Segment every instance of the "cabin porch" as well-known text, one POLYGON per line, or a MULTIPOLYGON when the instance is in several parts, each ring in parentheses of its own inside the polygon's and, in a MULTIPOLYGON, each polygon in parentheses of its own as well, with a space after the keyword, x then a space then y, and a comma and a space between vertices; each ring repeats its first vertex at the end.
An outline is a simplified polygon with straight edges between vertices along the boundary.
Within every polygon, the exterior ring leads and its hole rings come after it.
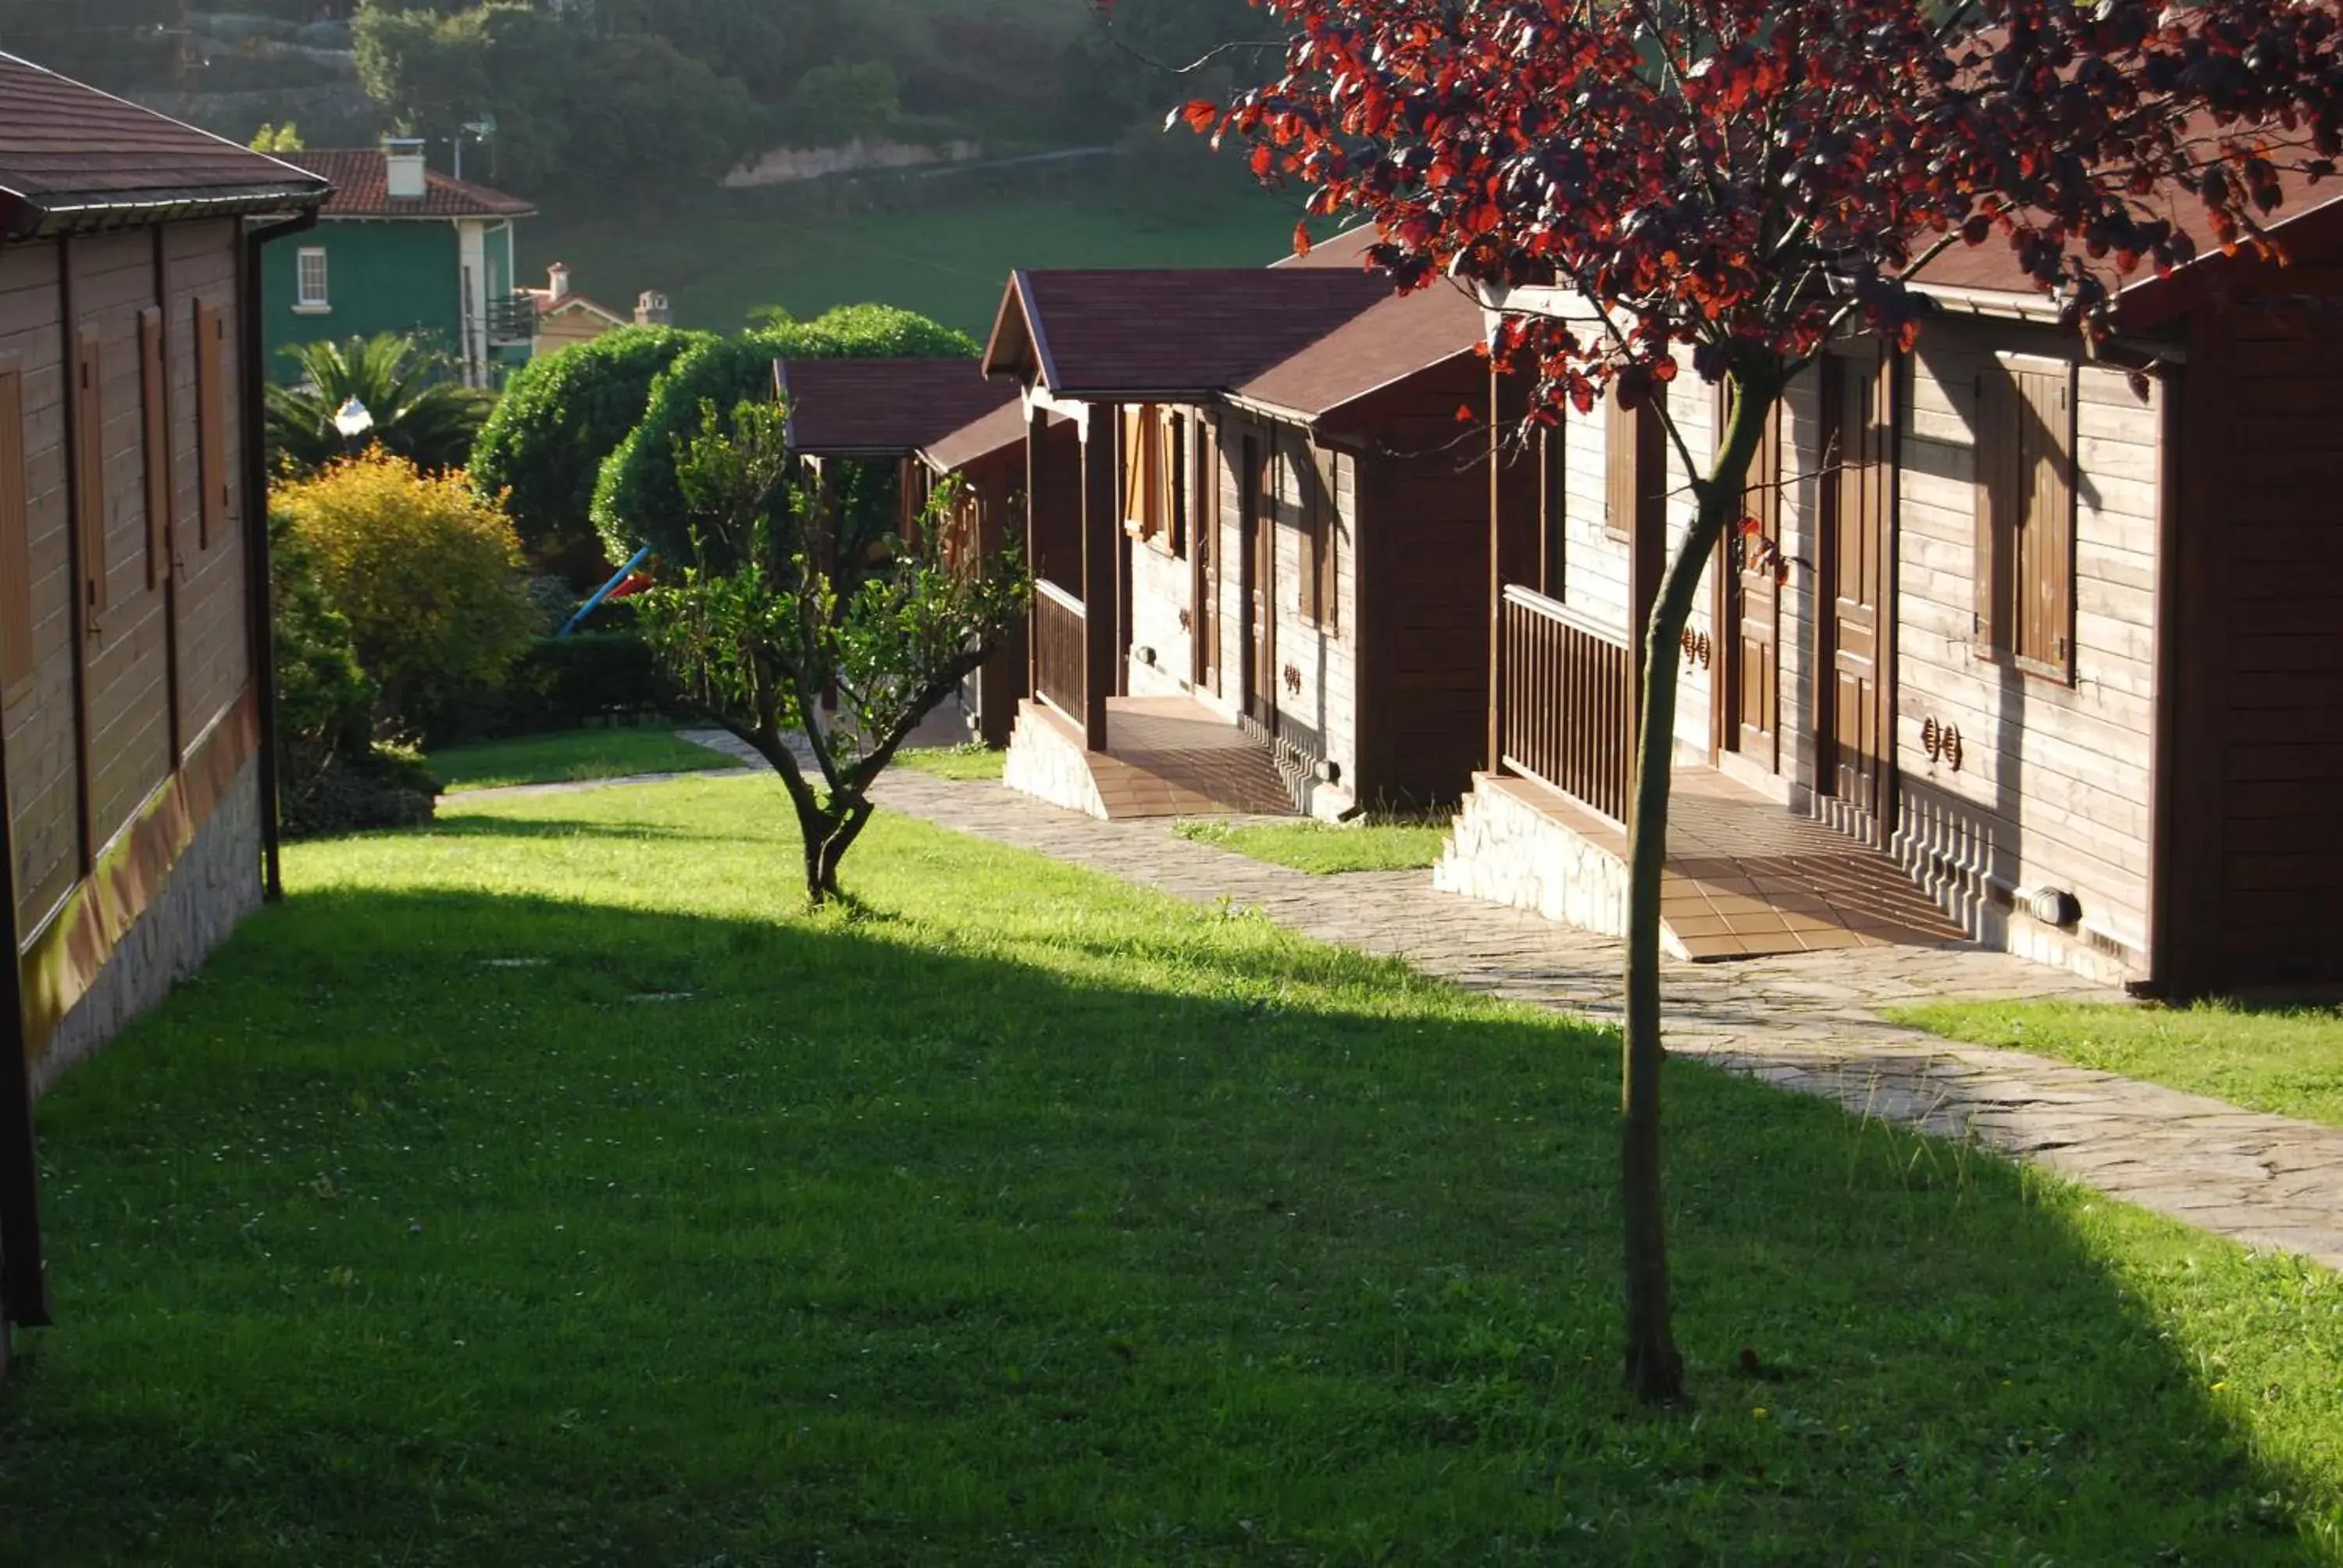
POLYGON ((1171 697, 1127 698, 1107 699, 1109 743, 1104 750, 1086 747, 1082 728, 1045 699, 1022 703, 1004 765, 1006 785, 1062 808, 1108 820, 1202 815, 1294 815, 1294 799, 1266 750, 1234 722, 1192 699, 1171 697))
MULTIPOLYGON (((1679 765, 1675 771, 1662 901, 1662 947, 1674 958, 1700 961, 1885 945, 1942 945, 1966 942, 1966 935, 1888 856, 1785 808, 1701 765, 1679 765)), ((1521 777, 1483 775, 1463 809, 1433 880, 1440 890, 1533 910, 1553 920, 1612 935, 1626 934, 1628 835, 1623 827, 1553 788, 1521 777)))

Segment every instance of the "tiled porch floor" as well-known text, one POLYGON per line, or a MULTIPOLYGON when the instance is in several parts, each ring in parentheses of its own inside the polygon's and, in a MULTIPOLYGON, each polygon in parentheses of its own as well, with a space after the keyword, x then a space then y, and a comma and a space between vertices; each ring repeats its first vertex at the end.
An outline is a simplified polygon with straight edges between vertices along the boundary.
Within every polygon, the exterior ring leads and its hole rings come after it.
MULTIPOLYGON (((1704 960, 1878 946, 1960 943, 1967 938, 1890 858, 1701 767, 1679 767, 1675 773, 1662 903, 1663 926, 1685 958, 1704 960)), ((1568 799, 1536 783, 1510 779, 1498 781, 1623 863, 1628 850, 1625 832, 1568 799)))
MULTIPOLYGON (((1191 699, 1172 698, 1111 698, 1108 706, 1107 751, 1083 753, 1110 819, 1191 815, 1294 815, 1293 800, 1265 751, 1233 723, 1191 699)), ((1080 747, 1079 729, 1052 712, 1046 715, 1080 747)))

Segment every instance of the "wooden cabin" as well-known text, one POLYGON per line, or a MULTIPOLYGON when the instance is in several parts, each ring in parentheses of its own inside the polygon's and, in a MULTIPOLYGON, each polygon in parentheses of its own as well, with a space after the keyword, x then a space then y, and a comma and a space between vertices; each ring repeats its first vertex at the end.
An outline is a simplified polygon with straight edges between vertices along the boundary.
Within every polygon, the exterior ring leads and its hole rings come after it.
POLYGON ((164 994, 258 904, 273 871, 276 831, 258 342, 260 247, 311 222, 328 191, 322 179, 7 56, 0 55, 0 917, 14 960, 0 972, 0 1314, 15 1324, 46 1321, 30 1106, 37 1091, 164 994))
POLYGON ((984 361, 989 373, 1018 377, 1030 414, 1063 414, 1074 438, 1028 444, 1031 553, 1037 570, 1032 699, 1008 776, 1058 803, 1110 815, 1275 809, 1342 818, 1369 807, 1456 799, 1471 779, 1486 701, 1485 445, 1458 405, 1478 406, 1486 383, 1478 307, 1453 292, 1393 298, 1385 280, 1361 270, 1356 237, 1302 266, 1241 271, 1019 273, 1011 281, 984 361))
MULTIPOLYGON (((2101 980, 2172 994, 2343 980, 2343 623, 2317 585, 2324 542, 2343 537, 2343 426, 2320 371, 2341 348, 2343 200, 2306 206, 2280 226, 2291 267, 2218 255, 2123 293, 2118 337, 2094 358, 1996 248, 1948 252, 1929 276, 1942 311, 1909 355, 1862 337, 1837 346, 1794 387, 1761 454, 1755 533, 1726 541, 1688 638, 1671 846, 1671 947, 1696 958, 1930 938, 1929 921, 1876 879, 1885 863, 1960 935, 2101 980)), ((1640 615, 1689 505, 1674 459, 1642 420, 1601 409, 1509 468, 1493 532, 1503 564, 1492 719, 1498 766, 1482 779, 1438 877, 1444 886, 1612 930, 1624 916, 1618 843, 1640 615)), ((1715 396, 1687 373, 1667 390, 1694 447, 1712 439, 1715 396)), ((1544 310, 1564 303, 1529 294, 1505 305, 1544 310)))
MULTIPOLYGON (((966 463, 975 471, 963 518, 971 548, 993 551, 1004 537, 1015 495, 1001 486, 1011 470, 1021 470, 1023 420, 1015 394, 980 375, 976 362, 963 357, 796 359, 775 363, 776 389, 788 407, 788 445, 803 465, 819 511, 834 516, 852 465, 875 474, 890 489, 894 528, 905 539, 914 538, 939 479, 966 463), (940 470, 928 455, 939 450, 949 459, 940 470)), ((960 702, 970 729, 992 745, 1006 745, 1026 657, 1021 638, 997 653, 967 684, 960 702)))
MULTIPOLYGON (((927 444, 918 451, 914 480, 923 507, 937 486, 950 477, 962 487, 953 519, 959 548, 988 558, 1011 545, 1021 554, 1027 540, 1028 421, 1020 400, 1012 397, 998 407, 927 444)), ((1030 695, 1031 653, 1027 628, 1021 623, 1005 644, 963 686, 960 700, 973 733, 989 747, 1002 748, 1010 744, 1020 704, 1030 695)), ((1071 440, 1072 429, 1065 421, 1045 416, 1052 441, 1071 440)))

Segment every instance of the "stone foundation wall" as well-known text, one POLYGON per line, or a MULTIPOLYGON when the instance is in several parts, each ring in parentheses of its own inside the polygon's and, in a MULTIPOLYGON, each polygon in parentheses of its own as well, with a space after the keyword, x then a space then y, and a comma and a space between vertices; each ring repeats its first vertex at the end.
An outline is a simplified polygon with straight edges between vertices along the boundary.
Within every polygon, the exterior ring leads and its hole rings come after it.
POLYGON ((132 926, 86 995, 67 1013, 34 1073, 36 1094, 54 1082, 64 1070, 109 1040, 132 1020, 156 1004, 200 964, 263 900, 259 759, 247 763, 172 869, 160 896, 132 926))
POLYGON ((1488 775, 1476 775, 1473 790, 1465 799, 1433 880, 1437 890, 1535 912, 1554 920, 1610 936, 1625 933, 1628 883, 1624 863, 1545 814, 1488 775))
POLYGON ((1029 699, 1021 705, 1004 759, 1003 781, 1006 786, 1056 806, 1106 820, 1108 812, 1080 741, 1069 734, 1061 720, 1029 699))

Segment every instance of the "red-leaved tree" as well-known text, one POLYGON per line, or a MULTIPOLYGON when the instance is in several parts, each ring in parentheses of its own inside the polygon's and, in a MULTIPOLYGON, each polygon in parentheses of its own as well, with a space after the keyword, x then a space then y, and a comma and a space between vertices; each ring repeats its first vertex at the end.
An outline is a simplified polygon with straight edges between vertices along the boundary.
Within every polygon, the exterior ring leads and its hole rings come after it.
POLYGON ((1683 1368, 1672 1338, 1661 1202, 1659 913, 1681 634, 1720 536, 1738 520, 1759 435, 1787 383, 1837 335, 1868 330, 1908 349, 1929 313, 1916 285, 1951 246, 1999 245, 2094 342, 2107 334, 2124 280, 2187 265, 2197 251, 2176 214, 2224 247, 2269 246, 2262 225, 2288 190, 2332 174, 2343 101, 2343 0, 2214 0, 2166 9, 2137 0, 1987 0, 1976 5, 1864 0, 1258 0, 1291 34, 1281 79, 1222 104, 1198 101, 1180 113, 1192 127, 1248 143, 1256 176, 1308 186, 1308 212, 1372 218, 1381 238, 1371 256, 1403 289, 1457 282, 1495 300, 1532 285, 1576 300, 1571 308, 1509 318, 1494 351, 1534 375, 1534 421, 1589 410, 1609 389, 1659 417, 1691 483, 1697 516, 1668 560, 1649 620, 1634 795, 1622 1098, 1627 1380, 1646 1399, 1678 1395, 1683 1368), (1704 461, 1653 391, 1684 365, 1727 389, 1722 435, 1704 461))

